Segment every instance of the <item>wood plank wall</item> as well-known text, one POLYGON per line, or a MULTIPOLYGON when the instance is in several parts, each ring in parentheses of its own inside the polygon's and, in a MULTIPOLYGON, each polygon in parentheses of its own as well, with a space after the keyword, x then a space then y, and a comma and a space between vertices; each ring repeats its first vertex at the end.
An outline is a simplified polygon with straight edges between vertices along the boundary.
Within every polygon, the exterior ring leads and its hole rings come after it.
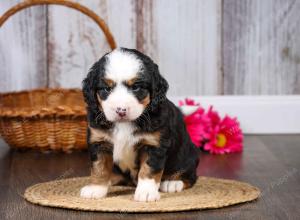
MULTIPOLYGON (((21 12, 17 14, 5 23, 0 30, 0 91, 8 91, 28 89, 45 86, 47 85, 47 48, 46 19, 47 8, 43 6, 38 6, 21 12)), ((19 0, 5 0, 0 2, 0 14, 2 15, 4 11, 16 4, 19 0)))
MULTIPOLYGON (((136 48, 148 54, 159 64, 161 72, 170 83, 169 95, 215 95, 220 94, 245 95, 255 95, 300 94, 300 1, 294 0, 153 0, 77 0, 101 16, 108 24, 119 46, 136 48)), ((103 34, 89 18, 74 10, 60 6, 36 6, 18 13, 5 24, 0 30, 0 91, 9 91, 46 86, 57 87, 80 87, 83 78, 94 61, 111 49, 106 42, 103 34)), ((16 3, 21 0, 0 0, 0 14, 16 3)))
POLYGON ((300 94, 300 88, 300 0, 225 0, 223 10, 223 46, 224 90, 225 94, 293 94, 300 94))

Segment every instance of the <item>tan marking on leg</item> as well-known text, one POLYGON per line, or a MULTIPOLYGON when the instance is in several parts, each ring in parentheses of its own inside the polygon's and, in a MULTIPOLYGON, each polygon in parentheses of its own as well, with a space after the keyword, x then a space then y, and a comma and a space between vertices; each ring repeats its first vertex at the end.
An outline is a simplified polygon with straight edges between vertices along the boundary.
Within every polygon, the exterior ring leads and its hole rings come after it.
MULTIPOLYGON (((113 159, 112 154, 109 149, 108 149, 108 153, 107 151, 102 151, 97 154, 97 160, 93 162, 91 170, 91 174, 90 183, 87 185, 81 188, 80 192, 80 196, 84 198, 102 198, 106 196, 107 194, 112 172, 113 164, 113 159)), ((102 143, 104 148, 106 148, 111 148, 111 144, 107 143, 102 143)))
POLYGON ((111 180, 111 185, 117 185, 124 180, 124 177, 120 174, 112 173, 111 175, 110 182, 111 180))
POLYGON ((154 179, 156 183, 159 183, 161 180, 162 175, 163 171, 163 170, 156 173, 153 173, 153 172, 150 166, 147 164, 148 156, 146 153, 144 153, 141 155, 140 162, 140 168, 139 172, 138 177, 143 179, 147 178, 150 179, 154 179))
POLYGON ((94 184, 103 185, 107 185, 109 184, 112 172, 113 165, 113 161, 112 154, 108 153, 104 153, 102 152, 97 155, 98 159, 97 161, 93 162, 91 172, 91 183, 94 184))
POLYGON ((159 190, 160 182, 163 171, 157 172, 154 173, 151 167, 147 164, 148 156, 145 152, 141 155, 140 160, 140 164, 141 164, 138 176, 138 181, 134 196, 134 200, 136 201, 145 202, 149 202, 156 201, 160 199, 160 195, 159 190))

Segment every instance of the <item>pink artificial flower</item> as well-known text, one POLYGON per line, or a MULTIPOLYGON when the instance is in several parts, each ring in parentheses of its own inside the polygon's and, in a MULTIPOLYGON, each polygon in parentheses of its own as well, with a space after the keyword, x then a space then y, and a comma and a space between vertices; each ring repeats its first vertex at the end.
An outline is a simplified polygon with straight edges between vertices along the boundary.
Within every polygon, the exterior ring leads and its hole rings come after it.
POLYGON ((242 131, 236 118, 230 118, 229 116, 225 116, 221 121, 214 126, 213 126, 211 131, 210 134, 209 140, 204 146, 204 150, 208 151, 211 153, 216 154, 220 154, 236 152, 241 152, 243 148, 243 136, 242 131))
POLYGON ((212 106, 210 106, 208 112, 206 114, 207 116, 210 120, 210 127, 214 127, 218 125, 219 124, 221 119, 218 113, 219 112, 214 111, 212 106))
POLYGON ((195 103, 195 101, 191 99, 186 98, 184 101, 180 100, 179 102, 179 106, 185 106, 183 105, 190 106, 200 106, 200 104, 199 103, 195 103))
POLYGON ((209 121, 210 119, 204 115, 204 110, 200 105, 199 103, 195 103, 195 101, 190 99, 186 99, 183 101, 179 101, 179 105, 185 116, 184 115, 184 120, 186 127, 187 130, 190 136, 192 141, 196 146, 197 147, 201 147, 202 144, 208 134, 208 130, 207 125, 209 125, 209 121))
POLYGON ((242 147, 243 137, 239 124, 236 118, 230 118, 229 116, 225 116, 222 120, 217 112, 213 110, 212 105, 207 112, 201 107, 199 103, 195 103, 195 101, 190 99, 185 99, 185 101, 180 101, 179 105, 184 113, 185 114, 184 121, 186 125, 187 130, 190 136, 193 143, 198 147, 203 147, 205 150, 215 154, 221 154, 233 152, 238 152, 242 151, 242 147))

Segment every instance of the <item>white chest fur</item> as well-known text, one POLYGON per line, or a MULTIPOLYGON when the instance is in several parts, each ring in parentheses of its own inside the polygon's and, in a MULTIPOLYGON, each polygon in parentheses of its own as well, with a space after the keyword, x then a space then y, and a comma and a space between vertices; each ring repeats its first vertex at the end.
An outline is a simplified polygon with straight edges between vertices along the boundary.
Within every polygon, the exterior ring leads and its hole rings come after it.
POLYGON ((114 128, 112 135, 112 140, 114 145, 113 150, 113 161, 118 164, 120 168, 124 171, 128 170, 133 172, 135 165, 136 152, 134 150, 134 148, 135 144, 139 141, 138 137, 133 135, 133 133, 135 129, 133 125, 131 123, 127 122, 123 122, 121 123, 117 123, 114 128))

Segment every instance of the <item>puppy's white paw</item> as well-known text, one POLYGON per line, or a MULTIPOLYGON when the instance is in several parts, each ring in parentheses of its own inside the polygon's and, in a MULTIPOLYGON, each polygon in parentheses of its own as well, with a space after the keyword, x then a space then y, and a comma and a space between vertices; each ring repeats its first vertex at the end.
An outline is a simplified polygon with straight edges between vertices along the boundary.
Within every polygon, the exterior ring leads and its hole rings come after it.
POLYGON ((155 181, 154 179, 140 179, 139 178, 138 183, 135 193, 134 198, 135 201, 145 202, 156 201, 160 199, 160 194, 158 190, 158 185, 155 181))
POLYGON ((184 185, 183 181, 179 180, 165 180, 167 181, 162 181, 160 185, 160 190, 163 192, 170 192, 168 193, 175 192, 181 192, 183 189, 184 185))
POLYGON ((108 187, 109 186, 99 185, 88 185, 81 188, 80 195, 81 197, 86 198, 102 198, 106 196, 107 195, 108 187))

